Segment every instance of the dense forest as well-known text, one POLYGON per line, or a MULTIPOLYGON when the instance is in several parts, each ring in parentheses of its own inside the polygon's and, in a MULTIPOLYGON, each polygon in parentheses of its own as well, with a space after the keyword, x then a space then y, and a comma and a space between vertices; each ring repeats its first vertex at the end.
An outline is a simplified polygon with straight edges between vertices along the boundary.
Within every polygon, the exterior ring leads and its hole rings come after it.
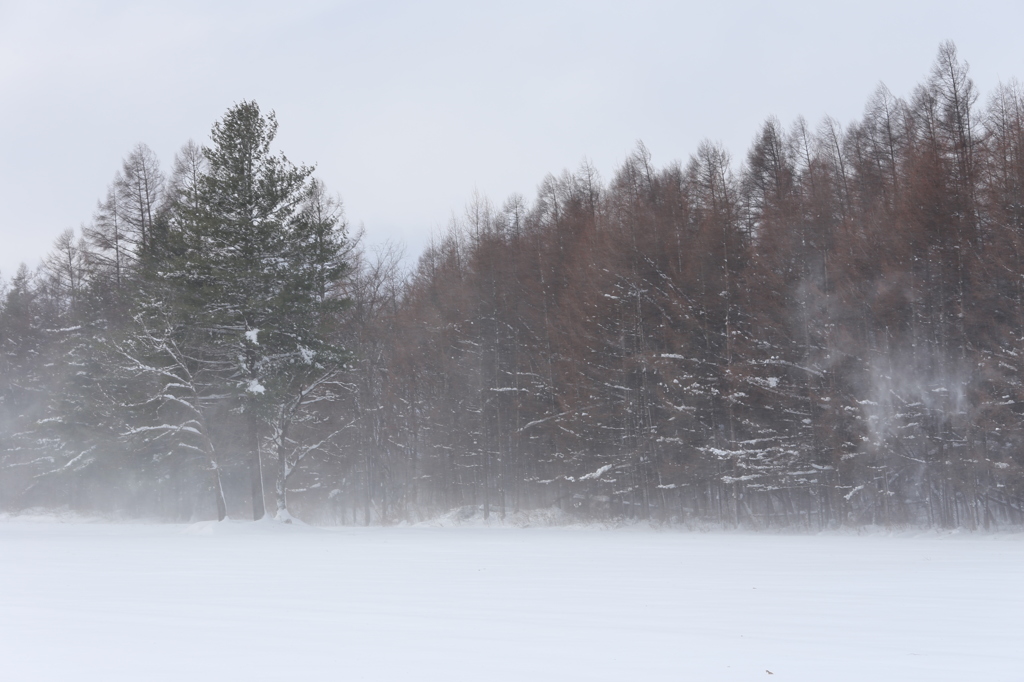
POLYGON ((144 144, 130 151, 87 227, 62 234, 37 272, 23 267, 4 282, 0 304, 0 510, 47 507, 182 520, 273 515, 322 523, 388 523, 414 521, 454 509, 489 517, 553 505, 579 517, 769 528, 880 524, 988 528, 1024 524, 1024 89, 1014 80, 982 98, 951 42, 941 45, 928 79, 904 99, 880 86, 853 124, 765 121, 744 157, 735 162, 722 146, 704 141, 687 161, 658 168, 642 143, 606 182, 589 163, 541 181, 533 200, 514 195, 499 206, 477 197, 407 272, 398 248, 369 249, 346 225, 340 201, 306 168, 271 150, 277 122, 252 102, 238 104, 213 126, 208 146, 186 143, 167 172, 144 144))

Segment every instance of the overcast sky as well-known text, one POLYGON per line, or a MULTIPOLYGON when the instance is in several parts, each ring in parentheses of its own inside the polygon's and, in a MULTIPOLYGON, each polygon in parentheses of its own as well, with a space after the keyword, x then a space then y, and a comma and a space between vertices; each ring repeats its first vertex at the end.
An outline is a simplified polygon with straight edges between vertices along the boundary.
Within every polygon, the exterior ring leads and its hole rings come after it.
POLYGON ((800 114, 814 125, 828 113, 845 124, 857 118, 879 81, 902 97, 925 78, 941 41, 953 39, 985 98, 999 81, 1024 77, 1024 2, 693 2, 299 2, 57 2, 0 0, 0 275, 9 280, 21 260, 35 267, 61 231, 87 222, 125 156, 138 141, 151 146, 166 167, 185 140, 207 141, 210 127, 233 103, 252 98, 279 117, 278 148, 294 161, 317 165, 317 175, 343 198, 350 223, 364 225, 370 242, 401 240, 412 257, 477 191, 499 204, 513 191, 531 198, 542 177, 590 159, 606 179, 641 139, 659 166, 689 157, 703 137, 722 142, 739 161, 765 117, 774 113, 787 125, 800 114))

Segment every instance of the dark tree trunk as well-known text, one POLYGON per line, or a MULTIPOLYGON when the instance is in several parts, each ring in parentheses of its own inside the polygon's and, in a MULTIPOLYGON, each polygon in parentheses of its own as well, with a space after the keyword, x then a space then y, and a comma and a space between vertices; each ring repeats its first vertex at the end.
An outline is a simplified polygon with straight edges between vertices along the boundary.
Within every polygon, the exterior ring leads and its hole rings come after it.
POLYGON ((249 412, 247 419, 248 443, 251 455, 251 480, 253 507, 253 520, 261 520, 266 514, 265 506, 263 481, 258 430, 258 420, 255 412, 249 412))

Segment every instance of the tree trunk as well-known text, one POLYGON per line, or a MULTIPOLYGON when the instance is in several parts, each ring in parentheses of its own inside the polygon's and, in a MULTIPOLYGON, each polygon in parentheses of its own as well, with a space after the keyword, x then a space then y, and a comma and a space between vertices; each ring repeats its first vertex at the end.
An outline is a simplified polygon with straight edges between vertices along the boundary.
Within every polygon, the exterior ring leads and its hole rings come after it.
POLYGON ((226 503, 219 468, 216 463, 211 461, 214 475, 214 491, 217 510, 217 521, 223 521, 227 515, 226 508, 226 503))
POLYGON ((287 454, 284 448, 279 445, 278 460, 278 470, 275 489, 276 505, 276 514, 275 518, 286 522, 290 522, 290 515, 287 508, 287 479, 289 475, 287 459, 287 454))
POLYGON ((253 508, 253 520, 261 520, 266 514, 265 508, 264 491, 258 430, 258 420, 255 412, 249 410, 247 416, 249 445, 252 459, 250 468, 253 508))

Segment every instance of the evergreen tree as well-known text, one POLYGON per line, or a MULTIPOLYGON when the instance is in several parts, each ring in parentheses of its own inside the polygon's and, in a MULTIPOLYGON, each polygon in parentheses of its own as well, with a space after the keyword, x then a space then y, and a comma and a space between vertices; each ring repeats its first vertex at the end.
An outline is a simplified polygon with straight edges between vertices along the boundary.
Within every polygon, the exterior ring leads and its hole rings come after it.
POLYGON ((321 184, 310 181, 312 168, 292 164, 286 157, 270 152, 277 128, 275 114, 263 115, 255 102, 243 102, 230 109, 211 131, 212 146, 203 149, 207 167, 198 184, 186 188, 176 220, 182 247, 172 277, 179 295, 180 313, 190 321, 187 344, 196 347, 196 354, 219 379, 218 394, 233 400, 244 417, 250 461, 254 519, 265 515, 260 445, 262 420, 278 421, 282 406, 309 390, 310 375, 335 370, 343 364, 345 355, 326 341, 325 317, 341 302, 332 286, 345 273, 343 228, 338 211, 329 204, 321 184))

